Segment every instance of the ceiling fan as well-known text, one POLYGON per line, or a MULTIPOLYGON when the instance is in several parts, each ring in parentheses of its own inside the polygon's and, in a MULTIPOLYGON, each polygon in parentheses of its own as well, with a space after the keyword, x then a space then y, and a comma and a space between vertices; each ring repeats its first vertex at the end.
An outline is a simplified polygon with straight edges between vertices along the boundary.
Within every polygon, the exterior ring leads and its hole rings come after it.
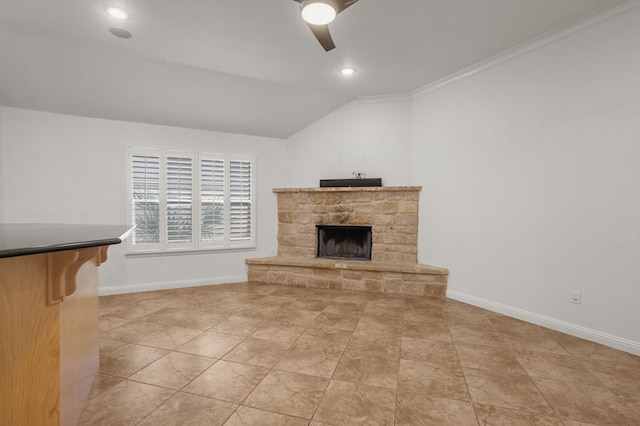
POLYGON ((300 4, 302 16, 307 23, 312 32, 325 50, 329 51, 336 48, 328 28, 328 24, 341 12, 359 0, 293 0, 300 4))

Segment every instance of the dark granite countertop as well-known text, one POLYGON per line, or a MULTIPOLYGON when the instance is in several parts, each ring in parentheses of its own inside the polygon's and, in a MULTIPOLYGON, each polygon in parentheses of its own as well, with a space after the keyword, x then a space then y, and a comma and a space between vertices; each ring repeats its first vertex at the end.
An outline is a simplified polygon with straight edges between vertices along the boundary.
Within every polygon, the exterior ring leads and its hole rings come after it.
POLYGON ((61 224, 32 224, 23 223, 19 224, 0 224, 0 258, 35 254, 84 248, 108 245, 118 244, 127 238, 133 229, 133 226, 121 225, 83 225, 61 224))

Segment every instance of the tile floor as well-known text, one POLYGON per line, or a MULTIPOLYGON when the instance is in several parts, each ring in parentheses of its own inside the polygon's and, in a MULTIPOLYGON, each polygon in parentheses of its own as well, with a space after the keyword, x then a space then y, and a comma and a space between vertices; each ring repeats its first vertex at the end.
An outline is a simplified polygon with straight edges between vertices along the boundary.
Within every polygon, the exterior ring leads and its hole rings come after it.
POLYGON ((632 355, 451 300, 389 296, 244 283, 104 297, 100 299, 101 331, 101 367, 79 423, 83 425, 420 425, 640 425, 640 358, 632 355))

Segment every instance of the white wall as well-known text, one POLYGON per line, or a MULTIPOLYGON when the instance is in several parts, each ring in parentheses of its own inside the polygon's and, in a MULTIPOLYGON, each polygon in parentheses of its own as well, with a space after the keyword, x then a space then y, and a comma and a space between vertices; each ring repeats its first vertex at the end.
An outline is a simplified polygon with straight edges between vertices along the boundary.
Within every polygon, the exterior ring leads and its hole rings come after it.
POLYGON ((421 199, 419 251, 421 260, 450 268, 449 295, 640 353, 640 49, 640 11, 636 10, 591 27, 525 55, 414 99, 413 109, 413 177, 425 187, 421 199), (582 304, 572 304, 569 300, 570 290, 582 291, 582 304))
POLYGON ((274 255, 276 248, 277 220, 276 199, 271 189, 284 184, 285 141, 278 139, 88 118, 31 111, 4 107, 2 111, 2 128, 4 136, 4 218, 7 223, 30 222, 109 224, 126 224, 126 163, 128 146, 156 147, 222 153, 252 154, 257 160, 257 250, 247 251, 151 257, 126 257, 124 244, 110 247, 108 262, 101 266, 101 293, 136 291, 158 288, 240 281, 247 279, 244 258, 274 255))
POLYGON ((353 170, 363 172, 370 178, 381 178, 385 186, 407 185, 410 178, 410 164, 407 152, 411 145, 411 101, 403 101, 379 103, 364 103, 355 101, 328 115, 289 138, 287 145, 287 169, 288 187, 318 187, 320 179, 351 178, 353 170))

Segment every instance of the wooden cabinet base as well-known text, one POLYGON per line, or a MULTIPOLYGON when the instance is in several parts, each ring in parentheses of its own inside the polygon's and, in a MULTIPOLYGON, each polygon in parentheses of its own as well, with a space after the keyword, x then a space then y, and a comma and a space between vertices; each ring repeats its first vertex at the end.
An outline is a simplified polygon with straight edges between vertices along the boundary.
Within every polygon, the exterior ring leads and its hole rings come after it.
POLYGON ((72 426, 76 424, 98 368, 99 360, 98 331, 98 278, 99 252, 93 248, 77 250, 84 263, 73 268, 74 277, 66 276, 64 268, 58 268, 53 279, 68 282, 72 277, 76 286, 72 294, 65 294, 61 300, 51 303, 51 288, 59 284, 52 281, 52 253, 0 258, 0 425, 38 426, 53 425, 72 426))

